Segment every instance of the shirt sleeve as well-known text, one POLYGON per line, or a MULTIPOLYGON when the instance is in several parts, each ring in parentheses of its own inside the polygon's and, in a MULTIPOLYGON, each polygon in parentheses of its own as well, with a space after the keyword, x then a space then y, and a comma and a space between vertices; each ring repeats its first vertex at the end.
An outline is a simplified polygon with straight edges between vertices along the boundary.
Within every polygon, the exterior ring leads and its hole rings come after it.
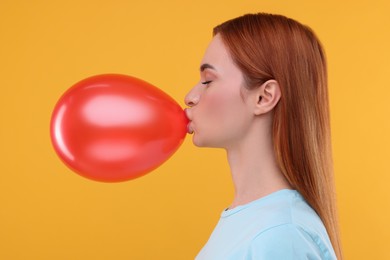
POLYGON ((308 259, 312 260, 323 259, 331 259, 321 254, 320 249, 310 236, 310 235, 300 228, 292 224, 285 224, 271 228, 261 233, 252 241, 250 249, 250 255, 249 259, 264 260, 268 260, 281 259, 285 260, 296 259, 308 259))

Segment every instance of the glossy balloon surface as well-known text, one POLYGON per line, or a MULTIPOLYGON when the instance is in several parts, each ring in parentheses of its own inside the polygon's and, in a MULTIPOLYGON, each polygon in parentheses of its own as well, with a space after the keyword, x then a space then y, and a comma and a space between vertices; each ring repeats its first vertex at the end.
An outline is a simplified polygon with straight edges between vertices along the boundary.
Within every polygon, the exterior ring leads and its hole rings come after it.
POLYGON ((156 168, 169 158, 179 147, 185 138, 186 132, 187 119, 182 108, 169 96, 159 89, 144 81, 130 76, 113 74, 94 76, 83 80, 73 86, 59 99, 52 114, 50 131, 52 143, 57 153, 64 163, 74 171, 85 177, 99 181, 110 182, 117 182, 133 179, 141 176, 156 168))

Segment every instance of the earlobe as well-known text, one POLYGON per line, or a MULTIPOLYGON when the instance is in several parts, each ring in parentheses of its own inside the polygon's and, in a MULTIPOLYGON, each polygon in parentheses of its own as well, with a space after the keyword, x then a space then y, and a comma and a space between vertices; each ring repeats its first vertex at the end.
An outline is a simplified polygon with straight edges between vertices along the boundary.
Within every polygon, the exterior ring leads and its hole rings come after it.
POLYGON ((267 113, 273 110, 273 109, 277 104, 279 101, 281 97, 281 93, 279 85, 277 81, 275 80, 268 80, 259 87, 256 92, 257 98, 257 103, 255 106, 255 112, 254 110, 255 115, 259 115, 267 113))

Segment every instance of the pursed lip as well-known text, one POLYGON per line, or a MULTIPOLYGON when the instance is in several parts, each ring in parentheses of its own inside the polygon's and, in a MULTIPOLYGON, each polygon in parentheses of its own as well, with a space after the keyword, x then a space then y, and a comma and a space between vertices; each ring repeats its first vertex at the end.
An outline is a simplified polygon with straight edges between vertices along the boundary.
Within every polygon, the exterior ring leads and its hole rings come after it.
POLYGON ((193 129, 192 122, 192 118, 191 113, 189 108, 187 108, 183 111, 185 111, 185 114, 189 122, 188 121, 187 128, 187 133, 189 134, 193 134, 194 130, 193 129))

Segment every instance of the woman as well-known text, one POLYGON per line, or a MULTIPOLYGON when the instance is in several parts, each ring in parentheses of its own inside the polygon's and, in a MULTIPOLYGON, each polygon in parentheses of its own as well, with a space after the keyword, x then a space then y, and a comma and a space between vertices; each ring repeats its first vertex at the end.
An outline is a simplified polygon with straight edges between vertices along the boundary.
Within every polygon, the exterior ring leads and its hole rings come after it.
POLYGON ((198 146, 225 148, 235 188, 235 197, 229 208, 222 212, 221 218, 207 243, 198 255, 196 259, 331 259, 342 258, 338 233, 332 168, 326 66, 325 56, 321 45, 312 30, 296 21, 283 16, 260 13, 245 15, 226 22, 214 28, 212 40, 203 58, 200 68, 201 81, 187 94, 185 101, 188 108, 186 112, 189 119, 188 132, 193 134, 193 143, 198 146))

